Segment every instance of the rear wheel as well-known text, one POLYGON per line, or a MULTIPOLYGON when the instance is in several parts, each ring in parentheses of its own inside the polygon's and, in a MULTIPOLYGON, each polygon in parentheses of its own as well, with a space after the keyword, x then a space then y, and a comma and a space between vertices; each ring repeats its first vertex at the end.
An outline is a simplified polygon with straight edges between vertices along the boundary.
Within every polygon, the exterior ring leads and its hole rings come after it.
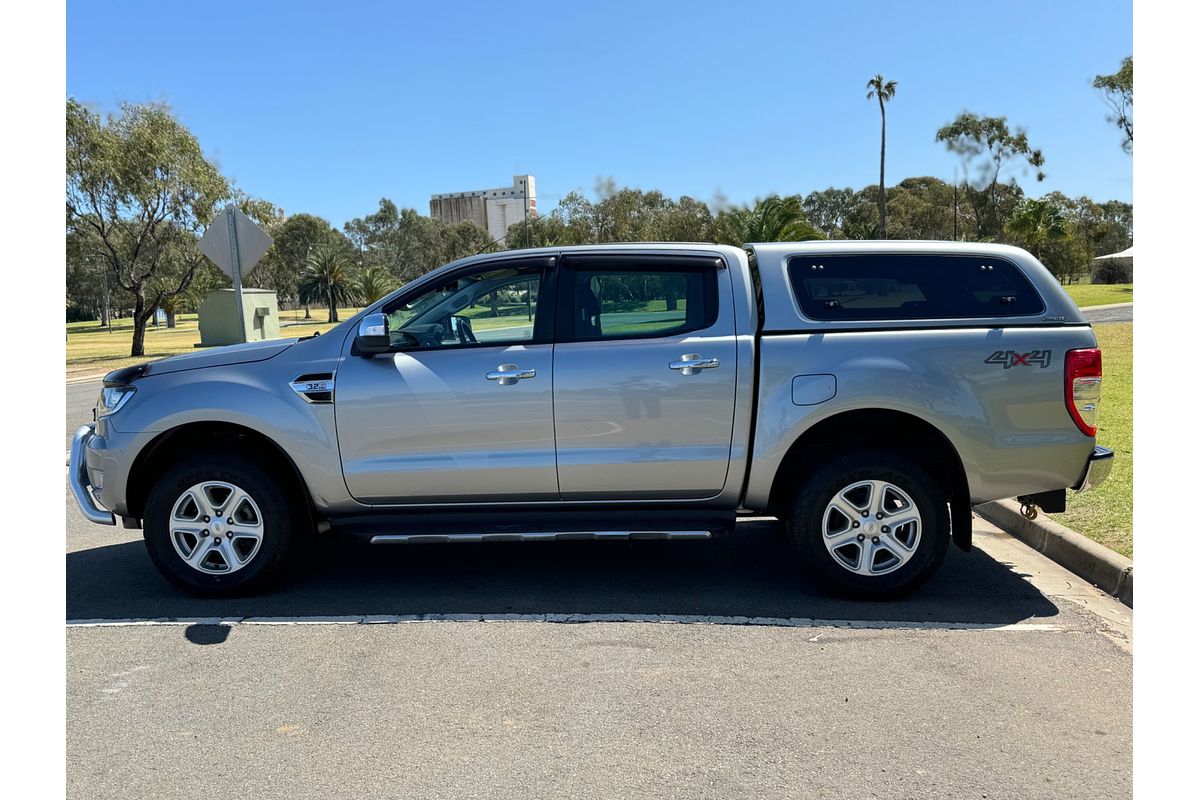
POLYGON ((146 502, 143 536, 151 559, 160 572, 176 586, 191 593, 212 596, 248 593, 262 588, 276 579, 308 532, 308 514, 302 500, 292 496, 274 480, 262 465, 238 455, 212 455, 193 456, 170 468, 154 486, 146 502))
POLYGON ((946 495, 924 469, 911 460, 887 451, 850 453, 814 471, 794 495, 787 521, 789 539, 808 569, 837 593, 866 600, 895 597, 915 589, 929 578, 944 559, 950 539, 950 522, 946 495))

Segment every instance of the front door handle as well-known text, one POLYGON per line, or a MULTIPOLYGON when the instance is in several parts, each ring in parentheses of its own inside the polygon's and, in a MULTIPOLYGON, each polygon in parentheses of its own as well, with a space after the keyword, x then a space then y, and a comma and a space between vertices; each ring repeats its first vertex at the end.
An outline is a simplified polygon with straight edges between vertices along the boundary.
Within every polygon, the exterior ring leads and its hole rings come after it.
POLYGON ((485 377, 489 380, 493 381, 497 381, 499 385, 506 386, 515 384, 520 380, 536 377, 536 369, 523 369, 514 364, 503 364, 498 366, 497 370, 487 372, 485 377))
POLYGON ((683 375, 693 375, 705 369, 711 369, 719 367, 720 361, 716 358, 707 358, 703 357, 698 354, 693 353, 683 355, 679 361, 674 361, 669 364, 670 369, 679 371, 683 375))

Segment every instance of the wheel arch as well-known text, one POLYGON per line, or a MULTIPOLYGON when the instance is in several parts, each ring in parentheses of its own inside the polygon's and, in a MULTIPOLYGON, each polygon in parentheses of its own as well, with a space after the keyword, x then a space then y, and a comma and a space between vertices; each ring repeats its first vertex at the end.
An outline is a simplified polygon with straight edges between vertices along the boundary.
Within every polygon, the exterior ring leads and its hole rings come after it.
POLYGON ((960 455, 946 434, 928 421, 906 412, 879 408, 844 411, 826 418, 804 431, 792 444, 781 461, 771 486, 769 507, 777 516, 793 490, 816 465, 807 455, 835 450, 864 449, 889 449, 916 462, 928 471, 945 491, 950 504, 953 542, 967 552, 971 547, 971 527, 970 494, 965 469, 960 455))
POLYGON ((159 434, 138 453, 129 472, 126 491, 126 504, 129 517, 140 519, 143 515, 146 501, 152 488, 155 476, 159 475, 185 452, 193 448, 200 450, 235 452, 267 466, 282 466, 278 473, 288 492, 302 499, 310 517, 315 519, 315 510, 309 490, 297 465, 279 444, 263 433, 236 423, 217 421, 200 421, 182 424, 159 434))

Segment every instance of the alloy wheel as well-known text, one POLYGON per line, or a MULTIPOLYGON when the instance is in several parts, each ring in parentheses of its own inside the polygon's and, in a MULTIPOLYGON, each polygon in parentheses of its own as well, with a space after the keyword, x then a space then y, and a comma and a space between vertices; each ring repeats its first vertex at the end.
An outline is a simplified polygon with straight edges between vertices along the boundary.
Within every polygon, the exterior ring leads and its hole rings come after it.
POLYGON ((828 552, 841 567, 855 574, 867 576, 884 575, 901 568, 911 559, 920 542, 922 523, 920 512, 910 495, 895 484, 879 480, 866 480, 853 483, 836 492, 827 505, 822 518, 823 541, 828 552))
POLYGON ((264 532, 263 518, 257 503, 246 491, 231 483, 220 481, 204 481, 185 490, 174 503, 170 518, 170 539, 177 553, 187 565, 202 573, 218 575, 235 572, 249 564, 260 551, 264 532))

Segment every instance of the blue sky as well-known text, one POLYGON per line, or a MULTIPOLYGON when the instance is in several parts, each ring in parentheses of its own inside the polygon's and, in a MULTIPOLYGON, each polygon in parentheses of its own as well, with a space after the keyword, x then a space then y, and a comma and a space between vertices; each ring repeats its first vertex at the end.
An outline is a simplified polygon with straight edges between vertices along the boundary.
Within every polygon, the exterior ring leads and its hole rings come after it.
POLYGON ((591 195, 597 178, 711 202, 718 192, 734 203, 834 186, 862 187, 878 180, 879 111, 865 96, 865 81, 879 71, 900 84, 888 110, 888 183, 917 174, 953 179, 959 160, 934 141, 935 130, 964 110, 1005 116, 1046 153, 1045 182, 1014 173, 1028 193, 1059 190, 1073 196, 1131 200, 1132 166, 1091 77, 1115 70, 1132 49, 1132 9, 1129 1, 857 2, 512 2, 223 2, 72 2, 67 6, 67 93, 104 111, 123 101, 164 101, 197 136, 205 152, 243 189, 293 212, 316 213, 336 224, 373 211, 381 196, 428 214, 429 194, 503 186, 517 173, 534 173, 543 214, 574 188, 591 195))

